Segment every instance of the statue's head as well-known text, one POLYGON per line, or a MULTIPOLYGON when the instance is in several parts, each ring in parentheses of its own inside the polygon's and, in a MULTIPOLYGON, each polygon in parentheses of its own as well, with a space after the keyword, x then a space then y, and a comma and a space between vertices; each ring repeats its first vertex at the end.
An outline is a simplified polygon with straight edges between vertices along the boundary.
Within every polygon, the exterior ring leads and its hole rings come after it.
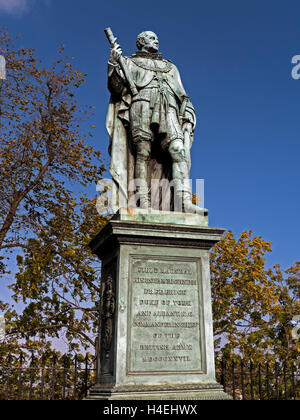
POLYGON ((139 51, 155 53, 158 52, 159 47, 159 43, 157 35, 154 32, 150 31, 145 31, 141 33, 140 33, 137 38, 136 44, 139 51))

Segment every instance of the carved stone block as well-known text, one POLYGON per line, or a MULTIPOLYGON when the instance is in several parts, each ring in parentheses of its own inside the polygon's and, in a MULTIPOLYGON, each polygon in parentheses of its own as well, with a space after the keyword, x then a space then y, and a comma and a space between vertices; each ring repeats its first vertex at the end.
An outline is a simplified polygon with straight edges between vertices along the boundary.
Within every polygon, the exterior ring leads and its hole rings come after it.
POLYGON ((209 250, 220 238, 224 230, 200 226, 157 223, 153 224, 123 220, 120 216, 111 220, 94 239, 90 245, 93 252, 97 254, 102 261, 102 278, 103 278, 99 335, 99 354, 97 366, 97 382, 89 393, 88 399, 220 399, 229 398, 215 379, 209 262, 209 250))

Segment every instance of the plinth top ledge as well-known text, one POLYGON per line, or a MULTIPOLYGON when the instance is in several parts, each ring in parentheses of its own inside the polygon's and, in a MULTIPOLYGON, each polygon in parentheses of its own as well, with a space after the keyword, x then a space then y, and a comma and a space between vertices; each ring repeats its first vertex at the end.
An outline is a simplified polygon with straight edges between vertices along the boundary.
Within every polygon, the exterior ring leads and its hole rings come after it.
POLYGON ((208 218, 207 211, 203 210, 203 214, 197 214, 178 212, 149 209, 134 208, 130 209, 124 208, 120 208, 117 213, 113 216, 111 220, 128 221, 146 223, 157 224, 155 223, 162 224, 176 225, 187 226, 208 226, 208 218))
POLYGON ((177 246, 190 248, 209 249, 221 239, 221 238, 226 229, 209 227, 207 217, 197 214, 180 213, 159 211, 155 210, 150 211, 139 209, 129 211, 126 209, 120 209, 103 227, 98 234, 92 240, 89 245, 93 253, 99 256, 111 251, 112 249, 127 244, 132 245, 173 246, 177 246))
POLYGON ((121 208, 103 227, 98 234, 92 240, 89 245, 93 253, 99 256, 107 252, 111 252, 112 248, 118 247, 122 244, 139 245, 168 246, 209 249, 216 243, 220 241, 225 229, 209 227, 207 217, 197 214, 168 212, 164 211, 135 209, 130 211, 121 208))

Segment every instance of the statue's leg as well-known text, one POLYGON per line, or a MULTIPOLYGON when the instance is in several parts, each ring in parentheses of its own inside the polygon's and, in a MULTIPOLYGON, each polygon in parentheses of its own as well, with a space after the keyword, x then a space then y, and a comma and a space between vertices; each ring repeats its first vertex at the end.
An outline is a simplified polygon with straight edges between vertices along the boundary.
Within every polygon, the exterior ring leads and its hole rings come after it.
POLYGON ((136 151, 135 177, 137 181, 137 187, 136 189, 139 194, 140 200, 140 207, 144 209, 149 209, 149 191, 147 179, 148 179, 148 166, 150 158, 151 150, 151 141, 144 140, 140 139, 135 139, 136 151))
POLYGON ((172 175, 175 186, 175 201, 182 203, 182 208, 181 210, 187 213, 196 213, 203 214, 203 209, 201 209, 196 205, 192 203, 192 196, 189 179, 189 173, 188 162, 184 145, 182 139, 176 139, 169 143, 168 151, 172 160, 172 175))
POLYGON ((135 149, 136 154, 135 159, 135 174, 134 172, 135 179, 136 191, 139 195, 140 207, 145 209, 149 208, 148 185, 148 166, 150 158, 152 133, 150 126, 150 113, 149 102, 144 100, 139 100, 132 103, 130 111, 131 129, 131 136, 135 149))

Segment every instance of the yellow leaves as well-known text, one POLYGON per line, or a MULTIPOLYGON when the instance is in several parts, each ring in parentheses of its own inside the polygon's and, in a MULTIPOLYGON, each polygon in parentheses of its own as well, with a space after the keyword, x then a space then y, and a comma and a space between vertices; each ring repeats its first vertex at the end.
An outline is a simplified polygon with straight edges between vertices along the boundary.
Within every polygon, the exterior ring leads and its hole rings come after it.
MULTIPOLYGON (((1 99, 1 129, 1 166, 4 161, 4 170, 1 169, 0 179, 7 193, 3 207, 3 212, 13 200, 13 191, 27 191, 26 198, 21 202, 12 226, 10 238, 20 238, 24 243, 29 238, 41 238, 41 245, 30 242, 28 254, 24 251, 24 262, 19 264, 20 274, 14 285, 15 299, 20 302, 20 296, 24 299, 36 299, 40 304, 43 294, 50 300, 51 290, 47 288, 47 279, 59 275, 56 265, 58 260, 63 260, 67 256, 74 260, 83 273, 91 273, 92 268, 84 266, 83 260, 77 257, 76 247, 72 245, 64 253, 65 243, 86 240, 73 234, 83 220, 86 225, 84 231, 88 232, 100 223, 98 214, 95 223, 93 217, 94 205, 82 215, 76 203, 76 181, 90 185, 97 176, 97 170, 101 153, 86 145, 81 120, 83 108, 70 95, 81 82, 82 73, 73 69, 70 62, 56 67, 43 68, 33 56, 33 51, 23 49, 18 52, 9 50, 10 73, 12 77, 3 88, 1 99), (53 153, 54 157, 48 169, 45 164, 53 153), (48 241, 47 246, 42 247, 44 241, 48 241), (42 167, 46 168, 45 172, 41 172, 42 167), (94 222, 89 224, 90 217, 94 222)), ((69 265, 64 273, 71 277, 69 265)), ((81 247, 79 252, 86 256, 81 247)), ((61 267, 62 273, 65 268, 63 263, 61 267)))
MULTIPOLYGON (((263 255, 271 249, 271 244, 260 237, 254 237, 251 231, 241 233, 239 240, 235 239, 231 232, 227 232, 211 254, 211 265, 212 289, 215 331, 217 335, 228 331, 228 338, 232 347, 241 350, 249 345, 255 344, 255 350, 259 347, 264 351, 266 344, 274 346, 273 350, 283 354, 286 350, 282 344, 282 337, 277 335, 283 330, 288 337, 289 331, 286 325, 295 313, 299 313, 299 306, 297 307, 293 298, 293 281, 298 279, 296 274, 289 289, 289 278, 285 279, 279 265, 274 265, 274 270, 266 269, 263 255)), ((286 273, 298 273, 295 266, 286 273)), ((294 346, 292 351, 289 347, 288 351, 296 352, 300 349, 294 346)))
POLYGON ((253 232, 254 231, 250 230, 248 231, 243 231, 240 236, 240 240, 241 239, 249 241, 250 240, 250 236, 252 236, 253 232))

